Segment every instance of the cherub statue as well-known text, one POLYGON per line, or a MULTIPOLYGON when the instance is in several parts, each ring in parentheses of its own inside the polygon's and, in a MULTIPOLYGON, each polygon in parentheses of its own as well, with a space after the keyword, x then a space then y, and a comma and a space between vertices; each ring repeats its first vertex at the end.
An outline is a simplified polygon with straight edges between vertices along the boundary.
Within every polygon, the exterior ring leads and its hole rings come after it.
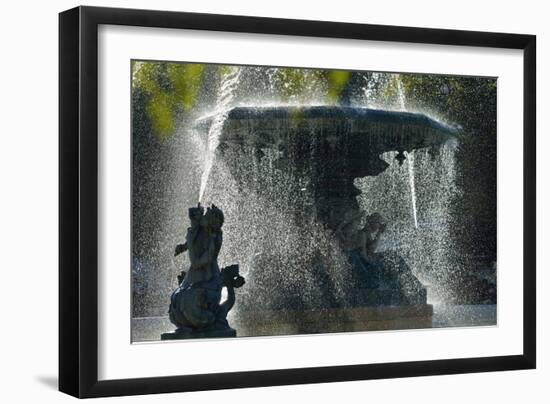
POLYGON ((373 256, 377 249, 380 238, 386 227, 385 221, 379 213, 374 213, 366 217, 364 228, 360 232, 360 253, 365 260, 373 256))
POLYGON ((223 212, 213 204, 204 214, 204 209, 199 203, 196 208, 189 208, 189 217, 192 225, 187 229, 186 242, 183 244, 177 244, 175 251, 175 256, 187 251, 191 265, 188 272, 182 271, 178 278, 180 284, 185 280, 187 284, 191 284, 210 281, 214 277, 219 276, 219 269, 217 261, 222 242, 222 232, 221 228, 224 220, 223 212))
MULTIPOLYGON (((186 239, 185 243, 176 245, 174 257, 182 253, 189 251, 189 246, 193 246, 199 232, 200 227, 202 219, 203 219, 204 209, 199 202, 195 208, 189 208, 188 213, 191 225, 187 230, 186 239)), ((178 284, 181 284, 187 272, 183 271, 178 275, 178 284)), ((193 260, 194 256, 189 252, 189 256, 190 260, 193 260)))
POLYGON ((238 273, 238 265, 232 265, 220 271, 217 260, 222 244, 222 228, 224 220, 223 211, 213 204, 205 210, 199 203, 196 207, 189 209, 189 217, 191 224, 187 231, 185 243, 176 245, 175 256, 187 251, 190 263, 188 271, 182 271, 178 278, 179 286, 172 295, 169 311, 170 319, 178 328, 176 334, 191 334, 195 331, 230 330, 234 333, 227 323, 226 317, 235 302, 234 288, 238 288, 244 284, 244 279, 238 273), (221 291, 224 286, 228 289, 228 299, 220 305, 221 291))

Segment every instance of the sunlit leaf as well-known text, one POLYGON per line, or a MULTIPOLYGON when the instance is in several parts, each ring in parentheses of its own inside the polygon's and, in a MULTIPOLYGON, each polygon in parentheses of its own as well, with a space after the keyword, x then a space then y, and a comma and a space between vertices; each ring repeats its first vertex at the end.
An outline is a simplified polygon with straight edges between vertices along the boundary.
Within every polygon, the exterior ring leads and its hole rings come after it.
POLYGON ((327 97, 329 102, 336 103, 339 99, 341 95, 351 76, 351 72, 347 71, 339 71, 336 70, 327 72, 328 90, 327 97))
POLYGON ((168 65, 167 72, 168 76, 173 87, 173 96, 184 111, 189 111, 196 103, 197 99, 202 83, 203 76, 205 68, 204 64, 180 64, 172 63, 168 65))
POLYGON ((155 134, 161 139, 165 138, 173 132, 174 126, 174 122, 173 101, 169 95, 162 91, 156 91, 151 97, 147 103, 146 110, 148 116, 151 122, 151 126, 155 134))
POLYGON ((160 140, 171 134, 175 127, 175 119, 178 112, 188 112, 196 105, 202 84, 205 68, 203 64, 164 63, 143 61, 132 61, 132 87, 141 91, 147 96, 146 113, 151 123, 151 127, 154 133, 160 140))

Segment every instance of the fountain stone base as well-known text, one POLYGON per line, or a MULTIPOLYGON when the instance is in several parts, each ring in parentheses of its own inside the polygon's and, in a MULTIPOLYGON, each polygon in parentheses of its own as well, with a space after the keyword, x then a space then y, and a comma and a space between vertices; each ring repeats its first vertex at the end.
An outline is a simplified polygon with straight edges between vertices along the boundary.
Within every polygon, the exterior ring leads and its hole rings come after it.
POLYGON ((161 334, 161 340, 179 340, 184 339, 207 338, 221 338, 236 337, 237 335, 235 329, 231 328, 224 328, 226 329, 202 330, 194 330, 188 329, 182 330, 182 329, 171 332, 161 334))
MULTIPOLYGON (((132 318, 132 342, 152 341, 159 340, 159 330, 166 331, 160 335, 160 340, 175 340, 201 338, 214 338, 235 337, 237 333, 239 337, 315 334, 412 329, 419 329, 449 326, 440 319, 436 325, 433 319, 434 307, 430 304, 348 308, 344 309, 334 308, 306 310, 279 310, 275 311, 259 310, 252 312, 240 310, 231 317, 231 322, 234 329, 215 332, 187 333, 169 332, 174 327, 167 316, 132 318)), ((454 326, 472 325, 471 319, 480 317, 470 316, 467 323, 462 324, 462 318, 448 325, 454 326)), ((479 325, 494 324, 494 315, 491 322, 484 322, 479 325)), ((442 319, 446 321, 453 318, 446 316, 442 319)))
POLYGON ((303 310, 289 310, 269 311, 239 312, 233 321, 233 325, 238 329, 241 336, 262 336, 331 333, 340 332, 372 331, 406 329, 432 328, 433 305, 428 304, 414 305, 342 308, 334 308, 303 310))

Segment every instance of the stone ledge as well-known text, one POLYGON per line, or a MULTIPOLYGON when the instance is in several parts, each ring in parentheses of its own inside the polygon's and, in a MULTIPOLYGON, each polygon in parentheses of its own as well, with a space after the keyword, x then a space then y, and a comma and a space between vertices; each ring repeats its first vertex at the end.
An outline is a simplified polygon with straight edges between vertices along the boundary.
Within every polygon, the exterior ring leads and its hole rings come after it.
POLYGON ((188 330, 182 331, 178 330, 161 334, 161 340, 178 340, 185 339, 208 338, 227 338, 236 337, 237 335, 235 330, 231 328, 225 328, 227 329, 216 330, 212 330, 198 331, 188 330))
POLYGON ((421 328, 430 328, 432 325, 433 305, 427 304, 423 305, 387 306, 354 308, 336 308, 296 311, 289 310, 273 311, 259 311, 249 312, 241 311, 232 320, 232 324, 239 332, 239 336, 282 335, 308 334, 338 332, 386 330, 421 328))

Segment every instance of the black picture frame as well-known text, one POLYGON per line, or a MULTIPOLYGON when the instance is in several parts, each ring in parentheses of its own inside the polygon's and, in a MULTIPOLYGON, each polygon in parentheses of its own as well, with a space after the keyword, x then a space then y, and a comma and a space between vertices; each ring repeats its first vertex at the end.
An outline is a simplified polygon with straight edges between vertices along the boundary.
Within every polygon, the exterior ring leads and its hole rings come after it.
POLYGON ((59 14, 59 346, 59 390, 77 397, 97 397, 313 383, 525 369, 534 369, 536 365, 536 164, 536 138, 536 36, 527 35, 313 21, 159 11, 85 7, 78 7, 59 14), (523 162, 524 199, 523 221, 523 355, 506 356, 290 369, 98 381, 98 109, 98 28, 99 24, 301 36, 447 45, 455 45, 523 50, 524 83, 523 96, 523 133, 524 151, 523 162))

